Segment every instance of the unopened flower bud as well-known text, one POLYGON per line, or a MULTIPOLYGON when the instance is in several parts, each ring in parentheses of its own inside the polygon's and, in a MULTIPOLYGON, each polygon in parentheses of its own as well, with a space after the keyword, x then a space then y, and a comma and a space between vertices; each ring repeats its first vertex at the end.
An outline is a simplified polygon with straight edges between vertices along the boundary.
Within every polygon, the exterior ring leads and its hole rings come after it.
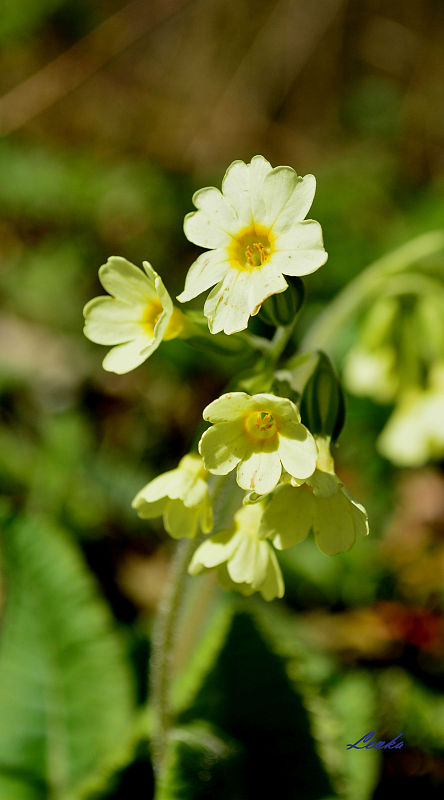
POLYGON ((342 429, 345 419, 345 399, 340 381, 330 360, 325 353, 319 352, 318 362, 303 391, 301 403, 301 416, 304 423, 315 436, 330 437, 333 441, 337 439, 342 429))

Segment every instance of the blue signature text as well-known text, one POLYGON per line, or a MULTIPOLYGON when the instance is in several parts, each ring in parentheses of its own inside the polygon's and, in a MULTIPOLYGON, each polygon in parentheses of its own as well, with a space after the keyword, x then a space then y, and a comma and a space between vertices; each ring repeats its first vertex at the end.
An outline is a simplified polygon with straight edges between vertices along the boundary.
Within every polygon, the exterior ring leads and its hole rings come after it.
POLYGON ((371 731, 353 744, 347 744, 347 750, 354 749, 390 749, 401 749, 404 744, 402 740, 398 741, 402 735, 402 733, 398 734, 395 738, 387 742, 383 740, 379 741, 371 741, 375 734, 376 733, 371 731))

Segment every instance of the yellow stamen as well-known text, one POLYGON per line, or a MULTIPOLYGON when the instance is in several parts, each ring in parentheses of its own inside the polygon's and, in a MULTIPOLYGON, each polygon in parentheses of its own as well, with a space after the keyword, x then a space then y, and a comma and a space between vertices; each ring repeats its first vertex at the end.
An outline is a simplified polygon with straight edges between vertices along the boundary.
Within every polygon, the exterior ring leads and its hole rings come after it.
POLYGON ((270 258, 274 250, 274 236, 271 230, 265 226, 261 225, 253 225, 243 228, 237 235, 232 238, 231 244, 227 248, 231 266, 239 270, 250 270, 259 268, 265 264, 270 258))
POLYGON ((276 421, 271 413, 267 411, 253 411, 246 417, 244 425, 248 437, 254 441, 260 441, 272 439, 277 433, 277 426, 276 421))

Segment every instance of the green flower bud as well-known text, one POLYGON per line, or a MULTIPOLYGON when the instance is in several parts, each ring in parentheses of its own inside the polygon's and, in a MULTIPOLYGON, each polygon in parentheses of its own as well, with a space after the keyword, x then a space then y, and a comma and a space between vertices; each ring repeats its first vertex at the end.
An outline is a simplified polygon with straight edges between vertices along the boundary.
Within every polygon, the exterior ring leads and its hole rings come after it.
POLYGON ((274 294, 265 301, 262 306, 259 315, 262 320, 267 324, 275 326, 286 326, 293 322, 296 315, 302 306, 305 298, 305 288, 302 280, 298 277, 286 277, 289 284, 288 289, 283 292, 274 294))
POLYGON ((315 436, 331 437, 333 441, 337 439, 342 429, 345 419, 345 399, 341 384, 333 366, 327 355, 320 351, 317 365, 306 384, 302 395, 301 406, 301 416, 304 423, 315 436))

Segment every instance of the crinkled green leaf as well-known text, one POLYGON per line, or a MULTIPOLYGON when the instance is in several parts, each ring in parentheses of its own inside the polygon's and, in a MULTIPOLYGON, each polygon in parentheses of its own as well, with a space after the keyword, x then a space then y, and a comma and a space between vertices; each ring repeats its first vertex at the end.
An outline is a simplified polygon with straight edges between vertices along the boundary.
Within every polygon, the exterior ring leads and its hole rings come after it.
POLYGON ((112 625, 111 618, 75 546, 66 533, 43 519, 22 518, 6 527, 3 536, 3 564, 6 593, 6 606, 0 653, 0 796, 9 799, 43 800, 48 797, 63 800, 119 741, 127 730, 132 716, 132 685, 122 643, 112 625))

